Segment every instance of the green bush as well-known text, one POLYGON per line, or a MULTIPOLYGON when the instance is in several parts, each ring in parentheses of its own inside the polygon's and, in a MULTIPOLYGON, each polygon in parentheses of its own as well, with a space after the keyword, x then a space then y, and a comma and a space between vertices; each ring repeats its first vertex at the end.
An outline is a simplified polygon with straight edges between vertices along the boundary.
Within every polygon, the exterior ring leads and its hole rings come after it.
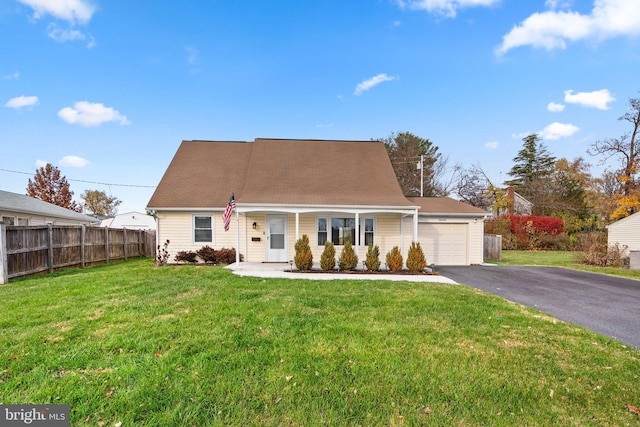
POLYGON ((321 256, 320 263, 322 270, 326 271, 333 270, 336 264, 336 260, 335 256, 336 254, 334 245, 331 241, 326 241, 325 243, 323 252, 321 256))
POLYGON ((339 270, 342 271, 348 271, 355 270, 357 266, 358 262, 358 258, 356 254, 350 241, 348 239, 344 245, 338 264, 339 270))
POLYGON ((377 245, 369 244, 366 256, 365 264, 367 269, 371 271, 378 271, 381 263, 379 259, 379 248, 377 245))
POLYGON ((311 270, 313 266, 313 258, 309 242, 309 237, 304 233, 301 238, 295 243, 295 252, 294 261, 296 266, 299 270, 304 271, 311 270))
POLYGON ((398 247, 399 246, 394 246, 391 251, 386 254, 386 259, 387 267, 392 271, 396 272, 402 270, 403 262, 403 258, 398 247))
POLYGON ((412 242, 408 252, 407 262, 406 260, 407 268, 411 271, 418 272, 423 270, 426 268, 427 264, 424 254, 419 242, 412 242))

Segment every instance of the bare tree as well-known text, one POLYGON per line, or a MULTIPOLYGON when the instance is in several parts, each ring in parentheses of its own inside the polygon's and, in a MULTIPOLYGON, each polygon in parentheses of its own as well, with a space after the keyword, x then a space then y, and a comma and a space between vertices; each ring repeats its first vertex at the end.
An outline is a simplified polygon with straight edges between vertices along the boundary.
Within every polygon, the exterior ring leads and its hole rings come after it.
POLYGON ((603 156, 603 162, 612 158, 618 159, 619 167, 617 172, 618 180, 621 184, 621 192, 615 195, 617 209, 610 215, 613 220, 632 214, 640 209, 640 185, 638 177, 640 166, 640 118, 640 98, 630 98, 629 103, 629 110, 617 120, 629 122, 632 129, 618 138, 610 138, 596 141, 587 152, 594 156, 598 155, 603 156))

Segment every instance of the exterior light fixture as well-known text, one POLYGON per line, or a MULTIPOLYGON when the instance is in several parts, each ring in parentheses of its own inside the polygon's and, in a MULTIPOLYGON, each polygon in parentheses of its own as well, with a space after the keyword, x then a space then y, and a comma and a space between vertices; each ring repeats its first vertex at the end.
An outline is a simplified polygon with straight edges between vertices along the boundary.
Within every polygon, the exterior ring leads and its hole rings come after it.
POLYGON ((255 222, 253 222, 252 227, 255 231, 257 228, 257 223, 255 222))

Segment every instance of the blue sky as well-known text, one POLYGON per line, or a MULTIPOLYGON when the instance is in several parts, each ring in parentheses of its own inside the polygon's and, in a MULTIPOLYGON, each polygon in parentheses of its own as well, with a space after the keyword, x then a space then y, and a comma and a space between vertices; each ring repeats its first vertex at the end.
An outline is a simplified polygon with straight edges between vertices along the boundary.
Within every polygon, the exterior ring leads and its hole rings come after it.
POLYGON ((322 1, 200 0, 171 1, 165 0, 6 0, 0 3, 0 189, 23 194, 37 167, 47 162, 58 166, 69 181, 77 201, 85 189, 99 189, 122 200, 119 212, 142 211, 181 141, 191 139, 252 141, 255 137, 370 140, 406 130, 434 142, 452 166, 479 164, 497 185, 505 181, 524 136, 538 131, 552 155, 569 158, 584 156, 598 176, 603 167, 585 151, 597 139, 618 137, 630 129, 616 119, 627 111, 629 98, 640 96, 640 0, 326 0, 322 1))

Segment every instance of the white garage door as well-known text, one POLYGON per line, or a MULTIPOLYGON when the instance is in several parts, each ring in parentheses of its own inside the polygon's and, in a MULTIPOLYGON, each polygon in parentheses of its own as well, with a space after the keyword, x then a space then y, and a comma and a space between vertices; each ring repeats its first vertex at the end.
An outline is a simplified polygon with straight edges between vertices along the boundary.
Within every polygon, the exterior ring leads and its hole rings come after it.
POLYGON ((433 263, 437 265, 468 265, 467 257, 468 249, 467 234, 468 224, 442 224, 420 223, 418 237, 424 252, 428 264, 433 263))

